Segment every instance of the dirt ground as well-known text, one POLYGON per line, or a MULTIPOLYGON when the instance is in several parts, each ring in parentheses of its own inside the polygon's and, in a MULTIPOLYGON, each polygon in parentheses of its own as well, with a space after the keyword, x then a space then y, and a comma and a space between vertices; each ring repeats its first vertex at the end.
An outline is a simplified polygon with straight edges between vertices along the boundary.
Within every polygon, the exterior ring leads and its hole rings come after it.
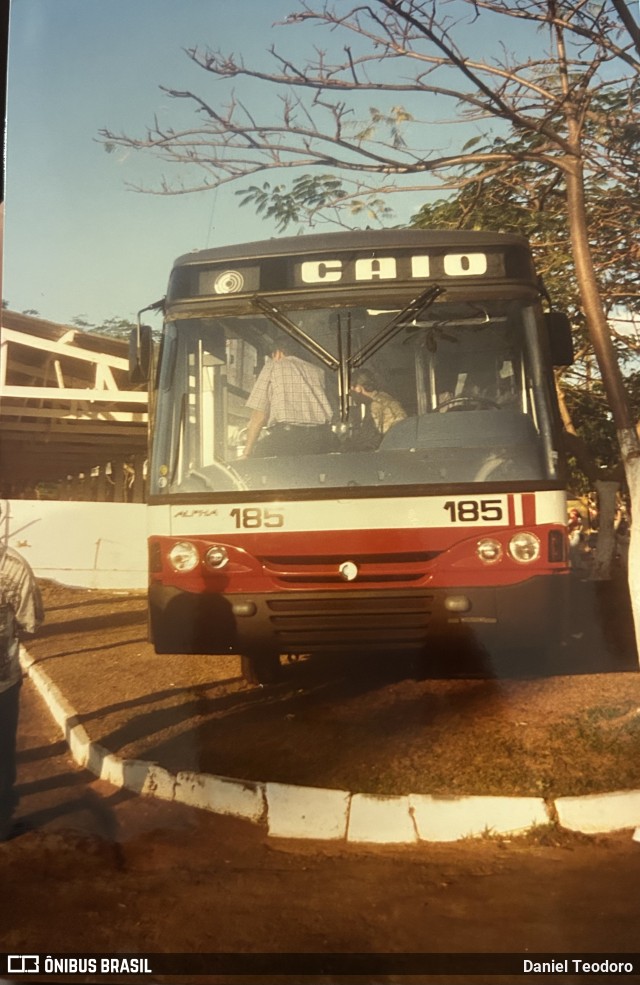
POLYGON ((251 687, 241 679, 238 657, 156 655, 147 640, 144 594, 76 590, 45 581, 43 590, 48 619, 28 649, 71 701, 90 736, 120 756, 150 760, 172 771, 192 770, 255 780, 267 780, 385 794, 415 793, 560 796, 640 788, 640 681, 624 582, 619 578, 612 585, 575 581, 572 622, 568 645, 553 653, 546 676, 531 676, 530 666, 520 667, 516 653, 499 671, 479 652, 448 651, 416 678, 415 665, 404 662, 357 663, 340 658, 318 658, 285 664, 282 682, 271 688, 251 687))
MULTIPOLYGON (((176 954, 183 971, 178 975, 155 974, 137 980, 180 985, 249 985, 315 985, 404 983, 408 985, 481 985, 532 980, 532 975, 446 974, 397 974, 405 955, 434 954, 449 962, 468 954, 506 953, 524 956, 602 953, 614 960, 638 950, 640 847, 628 833, 590 837, 545 831, 522 839, 476 840, 447 845, 388 847, 273 840, 255 825, 116 790, 75 765, 30 681, 23 692, 19 763, 20 816, 32 826, 23 836, 0 846, 0 924, 4 951, 21 954, 176 954), (266 973, 259 975, 190 975, 190 955, 243 955, 266 954, 266 973), (316 972, 323 955, 339 962, 353 953, 370 957, 369 969, 349 978, 345 971, 316 972), (305 973, 285 976, 293 960, 300 962, 305 973)), ((54 980, 131 982, 135 976, 61 976, 54 980)), ((569 975, 562 975, 562 983, 605 979, 569 975)), ((544 975, 534 980, 547 982, 561 979, 544 975)), ((22 975, 12 985, 35 981, 22 975)), ((640 982, 639 973, 625 979, 640 982)))
MULTIPOLYGON (((185 970, 178 976, 152 975, 151 982, 333 985, 346 980, 347 968, 322 972, 313 956, 370 955, 371 966, 349 979, 354 985, 403 982, 418 985, 531 981, 531 975, 400 974, 402 955, 523 954, 602 953, 614 958, 638 951, 640 848, 629 831, 591 838, 543 827, 524 838, 494 838, 401 847, 282 841, 268 838, 262 827, 117 790, 76 766, 32 683, 23 690, 19 761, 20 815, 27 832, 0 847, 0 924, 5 953, 184 954, 185 970), (189 974, 188 955, 268 953, 265 975, 189 974), (302 973, 287 977, 290 955, 310 955, 302 973)), ((47 623, 28 648, 78 710, 89 735, 122 756, 143 756, 169 767, 380 791, 567 793, 638 786, 638 717, 640 685, 622 590, 577 583, 571 641, 557 656, 554 675, 528 678, 515 663, 508 677, 491 676, 476 655, 448 654, 448 672, 415 680, 406 667, 357 667, 311 659, 286 665, 282 683, 269 690, 243 683, 237 658, 157 656, 146 642, 145 599, 139 594, 79 591, 45 583, 47 623)), ((562 975, 564 983, 595 979, 562 975)), ((132 981, 109 975, 101 981, 132 981)))

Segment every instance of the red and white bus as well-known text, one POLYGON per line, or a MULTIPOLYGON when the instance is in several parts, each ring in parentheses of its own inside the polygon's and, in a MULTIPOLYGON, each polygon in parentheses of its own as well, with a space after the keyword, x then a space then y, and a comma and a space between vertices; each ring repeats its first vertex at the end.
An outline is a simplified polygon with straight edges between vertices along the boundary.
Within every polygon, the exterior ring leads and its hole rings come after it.
MULTIPOLYGON (((155 377, 149 481, 149 598, 151 635, 157 652, 241 654, 244 675, 254 683, 274 680, 281 655, 341 650, 429 652, 430 640, 451 634, 477 635, 488 646, 544 645, 559 624, 567 575, 565 475, 552 367, 572 361, 569 321, 558 312, 543 312, 543 294, 526 240, 494 232, 391 230, 302 236, 194 252, 175 260, 163 306, 165 322, 155 377), (255 381, 282 340, 323 385, 331 410, 326 449, 309 440, 273 451, 272 433, 283 423, 267 419, 251 455, 245 455, 252 408, 248 404, 255 381), (389 426, 372 425, 372 410, 392 398, 395 413, 389 426), (369 390, 352 386, 363 369, 369 371, 369 390)), ((140 363, 144 329, 132 356, 140 363)))

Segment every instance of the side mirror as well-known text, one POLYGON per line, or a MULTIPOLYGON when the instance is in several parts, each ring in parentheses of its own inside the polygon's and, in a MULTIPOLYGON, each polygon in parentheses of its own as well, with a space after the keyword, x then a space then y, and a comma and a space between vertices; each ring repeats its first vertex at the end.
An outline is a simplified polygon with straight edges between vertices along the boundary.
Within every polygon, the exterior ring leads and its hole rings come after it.
POLYGON ((152 330, 150 326, 140 324, 135 328, 131 330, 129 338, 129 380, 132 385, 148 384, 151 372, 153 349, 152 330))
POLYGON ((570 320, 565 313, 553 310, 544 314, 549 340, 552 361, 554 366, 568 366, 573 364, 574 358, 573 338, 570 320))

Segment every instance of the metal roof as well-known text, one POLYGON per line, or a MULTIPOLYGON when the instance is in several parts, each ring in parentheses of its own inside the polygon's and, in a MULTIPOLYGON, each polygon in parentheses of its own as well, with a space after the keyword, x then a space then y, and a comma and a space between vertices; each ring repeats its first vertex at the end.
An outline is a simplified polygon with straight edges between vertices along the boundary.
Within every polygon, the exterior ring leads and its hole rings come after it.
POLYGON ((3 309, 0 321, 0 466, 3 484, 19 487, 45 481, 58 481, 118 461, 125 461, 133 456, 147 456, 147 391, 131 389, 128 380, 128 342, 3 309))

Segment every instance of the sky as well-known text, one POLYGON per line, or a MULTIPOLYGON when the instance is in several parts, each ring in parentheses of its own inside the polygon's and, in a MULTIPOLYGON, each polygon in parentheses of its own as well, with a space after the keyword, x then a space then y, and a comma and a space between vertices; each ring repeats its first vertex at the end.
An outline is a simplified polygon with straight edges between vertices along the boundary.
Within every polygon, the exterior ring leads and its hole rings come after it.
POLYGON ((249 209, 238 210, 235 195, 195 195, 171 197, 139 194, 128 189, 125 183, 158 174, 158 164, 125 151, 107 154, 97 138, 101 127, 140 133, 156 114, 167 120, 171 101, 158 89, 161 84, 183 87, 202 82, 182 48, 203 40, 237 51, 240 44, 249 57, 262 51, 272 22, 290 3, 238 0, 231 6, 223 0, 12 0, 9 39, 3 296, 13 310, 35 309, 43 317, 65 323, 78 315, 95 324, 112 317, 132 318, 140 308, 164 295, 172 259, 194 249, 271 236, 274 229, 257 221, 249 209))
MULTIPOLYGON (((242 55, 247 63, 270 65, 267 49, 273 41, 284 51, 294 38, 297 45, 331 44, 331 34, 320 38, 317 28, 272 27, 298 6, 294 0, 11 0, 9 41, 3 297, 13 311, 36 311, 41 317, 66 324, 79 317, 97 326, 109 318, 135 319, 136 311, 164 296, 171 264, 177 256, 195 250, 277 236, 275 225, 256 216, 250 205, 241 209, 232 184, 213 192, 169 196, 142 194, 128 189, 127 182, 152 184, 167 167, 147 155, 121 149, 107 154, 97 135, 101 127, 140 136, 156 114, 163 123, 174 123, 181 108, 159 89, 160 85, 197 91, 212 99, 212 85, 222 94, 226 83, 215 83, 190 61, 183 49, 198 44, 242 55)), ((396 222, 406 222, 425 198, 408 196, 397 208, 396 222)), ((253 106, 276 97, 266 87, 251 87, 245 96, 253 106)), ((475 42, 482 40, 475 26, 475 42)), ((342 38, 336 56, 342 56, 342 38)))

